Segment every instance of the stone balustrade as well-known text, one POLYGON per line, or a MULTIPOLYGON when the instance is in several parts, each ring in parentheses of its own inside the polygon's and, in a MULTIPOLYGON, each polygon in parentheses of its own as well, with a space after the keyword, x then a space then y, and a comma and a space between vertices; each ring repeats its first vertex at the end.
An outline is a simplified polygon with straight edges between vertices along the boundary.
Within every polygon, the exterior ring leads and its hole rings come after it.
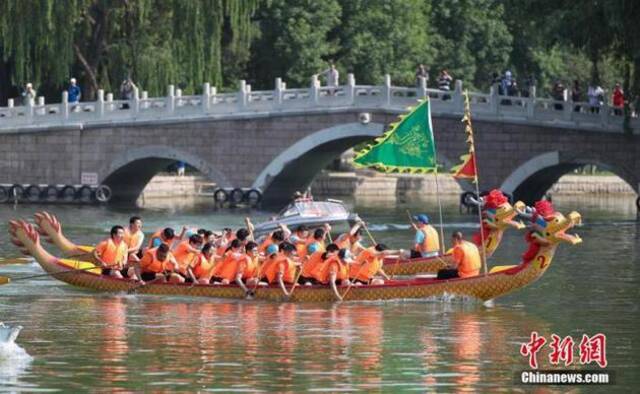
MULTIPOLYGON (((276 78, 274 90, 252 91, 251 86, 244 81, 240 81, 238 92, 220 93, 208 83, 203 84, 202 94, 185 96, 171 84, 168 88, 166 96, 149 98, 147 92, 134 91, 132 100, 114 100, 113 94, 98 90, 96 101, 69 104, 67 92, 63 92, 61 103, 46 104, 43 97, 29 100, 24 106, 14 106, 13 100, 9 100, 8 106, 0 108, 0 129, 4 132, 17 132, 56 126, 102 124, 126 122, 175 120, 206 117, 225 118, 252 117, 283 113, 307 113, 359 109, 365 112, 369 109, 386 109, 399 113, 419 99, 430 97, 433 114, 459 116, 463 111, 463 90, 462 81, 456 81, 453 90, 449 91, 428 88, 423 78, 417 87, 392 86, 389 75, 385 76, 384 85, 357 85, 353 74, 348 74, 346 84, 335 87, 321 86, 317 78, 313 76, 309 88, 289 89, 281 78, 276 78)), ((511 97, 498 95, 496 87, 492 87, 489 93, 469 92, 474 118, 497 121, 503 120, 516 123, 551 124, 557 127, 566 127, 597 131, 623 132, 623 118, 605 104, 597 113, 592 113, 587 102, 578 103, 535 97, 535 89, 529 97, 511 97)), ((640 130, 640 120, 634 117, 629 124, 633 130, 640 130)))

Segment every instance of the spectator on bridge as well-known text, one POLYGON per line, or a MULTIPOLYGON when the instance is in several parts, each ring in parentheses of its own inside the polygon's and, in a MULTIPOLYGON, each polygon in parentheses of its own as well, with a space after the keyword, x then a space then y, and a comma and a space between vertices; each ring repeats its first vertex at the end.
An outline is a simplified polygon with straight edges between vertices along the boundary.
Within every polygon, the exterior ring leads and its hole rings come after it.
POLYGON ((624 93, 621 87, 620 83, 616 83, 614 89, 612 93, 612 104, 614 108, 614 114, 618 116, 623 115, 624 101, 624 93))
POLYGON ((81 91, 79 87, 76 82, 76 78, 71 78, 69 82, 70 82, 70 84, 67 90, 68 94, 68 103, 72 105, 71 109, 72 111, 79 107, 75 106, 77 105, 81 97, 81 91))
POLYGON ((511 95, 512 89, 513 82, 514 84, 514 79, 512 78, 512 74, 510 70, 506 70, 504 74, 504 76, 501 81, 502 91, 504 92, 503 94, 512 96, 511 95))
MULTIPOLYGON (((565 88, 561 81, 560 80, 556 80, 552 89, 552 98, 557 101, 565 101, 565 88)), ((564 106, 560 103, 555 103, 553 107, 557 110, 563 110, 564 106)))
MULTIPOLYGON (((573 84, 571 94, 572 102, 577 103, 583 101, 581 88, 578 80, 577 79, 573 81, 573 84)), ((578 105, 574 105, 574 112, 580 112, 582 106, 578 105)))
POLYGON ((185 173, 186 163, 182 161, 178 161, 177 166, 177 176, 181 177, 185 175, 185 173))
MULTIPOLYGON (((339 85, 339 73, 335 66, 334 62, 330 62, 330 67, 326 70, 320 73, 319 75, 326 75, 327 86, 333 88, 337 88, 339 85)), ((330 89, 328 93, 332 95, 335 93, 335 89, 330 89)))
POLYGON ((522 92, 522 96, 527 98, 531 96, 532 92, 536 85, 536 79, 534 75, 529 75, 529 77, 525 79, 524 84, 524 89, 522 92))
MULTIPOLYGON (((446 91, 450 91, 451 86, 452 78, 446 69, 443 69, 440 73, 438 80, 438 86, 439 90, 446 91)), ((442 100, 446 100, 450 99, 450 95, 446 94, 442 94, 442 100)))
POLYGON ((591 113, 599 113, 600 108, 604 101, 604 91, 599 85, 593 82, 588 86, 587 95, 591 113))
POLYGON ((32 83, 27 83, 24 90, 22 94, 23 101, 23 105, 28 105, 31 100, 35 100, 37 94, 35 89, 33 87, 32 83))
MULTIPOLYGON (((123 80, 120 86, 120 99, 129 101, 134 99, 134 93, 137 87, 133 82, 129 76, 127 79, 123 80)), ((120 109, 129 109, 130 107, 128 103, 123 103, 120 109)))
POLYGON ((421 78, 425 78, 425 80, 428 84, 429 78, 429 76, 428 71, 424 64, 420 64, 417 69, 415 75, 415 82, 417 87, 420 87, 420 80, 421 78))

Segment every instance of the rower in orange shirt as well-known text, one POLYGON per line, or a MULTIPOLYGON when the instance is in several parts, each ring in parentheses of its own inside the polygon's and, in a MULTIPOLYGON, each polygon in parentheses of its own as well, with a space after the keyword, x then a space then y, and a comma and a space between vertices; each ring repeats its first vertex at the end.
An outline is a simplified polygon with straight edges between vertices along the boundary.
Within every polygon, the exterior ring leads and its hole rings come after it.
POLYGON ((225 285, 228 284, 235 279, 235 273, 237 270, 238 261, 243 257, 241 240, 233 239, 215 266, 212 272, 212 277, 211 279, 212 283, 225 285))
POLYGON ((478 248, 474 243, 464 240, 461 232, 457 231, 452 234, 453 247, 452 256, 455 268, 449 269, 445 269, 438 271, 437 279, 464 278, 471 277, 479 275, 480 269, 482 262, 478 248))
POLYGON ((349 285, 349 265, 353 263, 350 253, 347 249, 340 249, 338 253, 328 258, 321 264, 317 266, 313 273, 314 278, 321 284, 329 284, 331 287, 337 299, 342 300, 342 297, 337 290, 337 283, 339 280, 341 285, 349 285))
POLYGON ((323 228, 319 228, 315 230, 313 236, 309 238, 305 249, 303 255, 298 254, 301 259, 306 256, 310 255, 318 251, 325 251, 325 239, 331 228, 327 222, 323 228))
POLYGON ((110 237, 104 240, 97 245, 94 250, 93 255, 95 259, 102 267, 102 274, 112 276, 118 278, 123 278, 123 275, 127 275, 125 268, 127 260, 127 245, 124 241, 124 228, 118 225, 112 227, 110 231, 110 237))
MULTIPOLYGON (((350 266, 349 273, 349 278, 357 285, 368 284, 377 285, 384 284, 384 280, 374 277, 379 274, 387 280, 390 279, 383 269, 382 270, 384 256, 394 251, 389 250, 385 244, 378 244, 373 247, 371 247, 364 250, 357 256, 355 262, 350 266)), ((400 253, 402 256, 402 251, 400 253)))
POLYGON ((313 274, 317 269, 319 265, 323 264, 327 259, 337 254, 339 250, 338 246, 334 243, 327 245, 326 250, 324 251, 319 250, 306 257, 306 261, 303 262, 301 267, 302 271, 300 276, 299 283, 307 285, 312 285, 318 283, 313 274))
POLYGON ((344 249, 348 249, 352 255, 356 255, 365 249, 360 242, 362 238, 361 234, 363 222, 360 219, 350 230, 348 233, 344 233, 339 236, 335 241, 339 248, 344 249))
POLYGON ((178 264, 178 273, 184 277, 188 283, 195 283, 196 279, 192 270, 192 266, 195 262, 197 257, 200 253, 200 249, 203 241, 200 235, 195 234, 190 236, 188 240, 180 242, 173 252, 173 255, 178 264))
POLYGON ((140 262, 143 280, 147 281, 152 280, 159 280, 163 282, 169 281, 171 283, 184 283, 184 278, 175 272, 178 267, 178 265, 170 251, 168 244, 162 244, 156 248, 148 249, 144 254, 140 262))
POLYGON ((129 225, 124 231, 124 240, 128 247, 129 261, 138 261, 142 254, 141 250, 144 239, 144 234, 142 231, 142 219, 138 216, 132 216, 129 220, 129 225))
POLYGON ((295 246, 297 255, 302 258, 306 253, 306 249, 309 237, 309 231, 306 225, 299 225, 296 229, 294 233, 290 235, 288 241, 295 246))
POLYGON ((266 278, 269 284, 273 284, 278 283, 287 298, 290 294, 286 288, 285 283, 289 284, 293 284, 295 280, 296 268, 296 263, 291 259, 295 250, 295 246, 287 242, 282 242, 279 248, 280 252, 278 253, 272 253, 265 262, 263 268, 263 277, 266 278))
POLYGON ((212 272, 214 265, 215 253, 215 249, 212 243, 208 242, 203 245, 203 246, 199 254, 197 255, 192 267, 192 271, 198 284, 209 284, 212 272))

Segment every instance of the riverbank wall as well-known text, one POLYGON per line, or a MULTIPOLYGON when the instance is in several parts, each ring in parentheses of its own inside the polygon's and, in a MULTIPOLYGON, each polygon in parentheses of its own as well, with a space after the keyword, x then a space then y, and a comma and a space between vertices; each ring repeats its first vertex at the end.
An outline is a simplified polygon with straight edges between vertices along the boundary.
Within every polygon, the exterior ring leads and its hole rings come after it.
MULTIPOLYGON (((440 191, 441 195, 459 195, 463 191, 457 182, 447 175, 439 175, 437 184, 434 174, 420 175, 343 172, 322 172, 314 181, 311 186, 313 194, 320 197, 334 197, 339 198, 348 197, 371 200, 408 201, 436 195, 436 190, 440 191)), ((618 177, 611 175, 572 175, 564 175, 548 192, 552 195, 576 195, 581 194, 604 195, 635 195, 633 189, 618 177)), ((199 175, 187 175, 179 177, 171 174, 162 174, 154 177, 144 190, 140 198, 144 199, 171 198, 202 195, 206 196, 213 192, 215 185, 199 175)))

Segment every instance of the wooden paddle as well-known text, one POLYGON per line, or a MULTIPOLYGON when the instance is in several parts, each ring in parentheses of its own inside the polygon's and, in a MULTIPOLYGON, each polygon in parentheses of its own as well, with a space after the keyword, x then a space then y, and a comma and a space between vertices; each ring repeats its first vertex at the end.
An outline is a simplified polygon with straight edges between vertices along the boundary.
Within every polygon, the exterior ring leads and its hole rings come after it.
POLYGON ((98 266, 90 266, 92 267, 87 267, 79 269, 68 270, 55 273, 48 273, 28 276, 16 278, 11 278, 4 276, 0 276, 0 285, 9 284, 7 283, 13 282, 31 279, 50 276, 54 277, 58 275, 86 271, 93 269, 102 268, 98 266))
POLYGON ((33 258, 23 257, 18 257, 16 258, 0 258, 0 265, 25 264, 27 264, 33 262, 33 258))

